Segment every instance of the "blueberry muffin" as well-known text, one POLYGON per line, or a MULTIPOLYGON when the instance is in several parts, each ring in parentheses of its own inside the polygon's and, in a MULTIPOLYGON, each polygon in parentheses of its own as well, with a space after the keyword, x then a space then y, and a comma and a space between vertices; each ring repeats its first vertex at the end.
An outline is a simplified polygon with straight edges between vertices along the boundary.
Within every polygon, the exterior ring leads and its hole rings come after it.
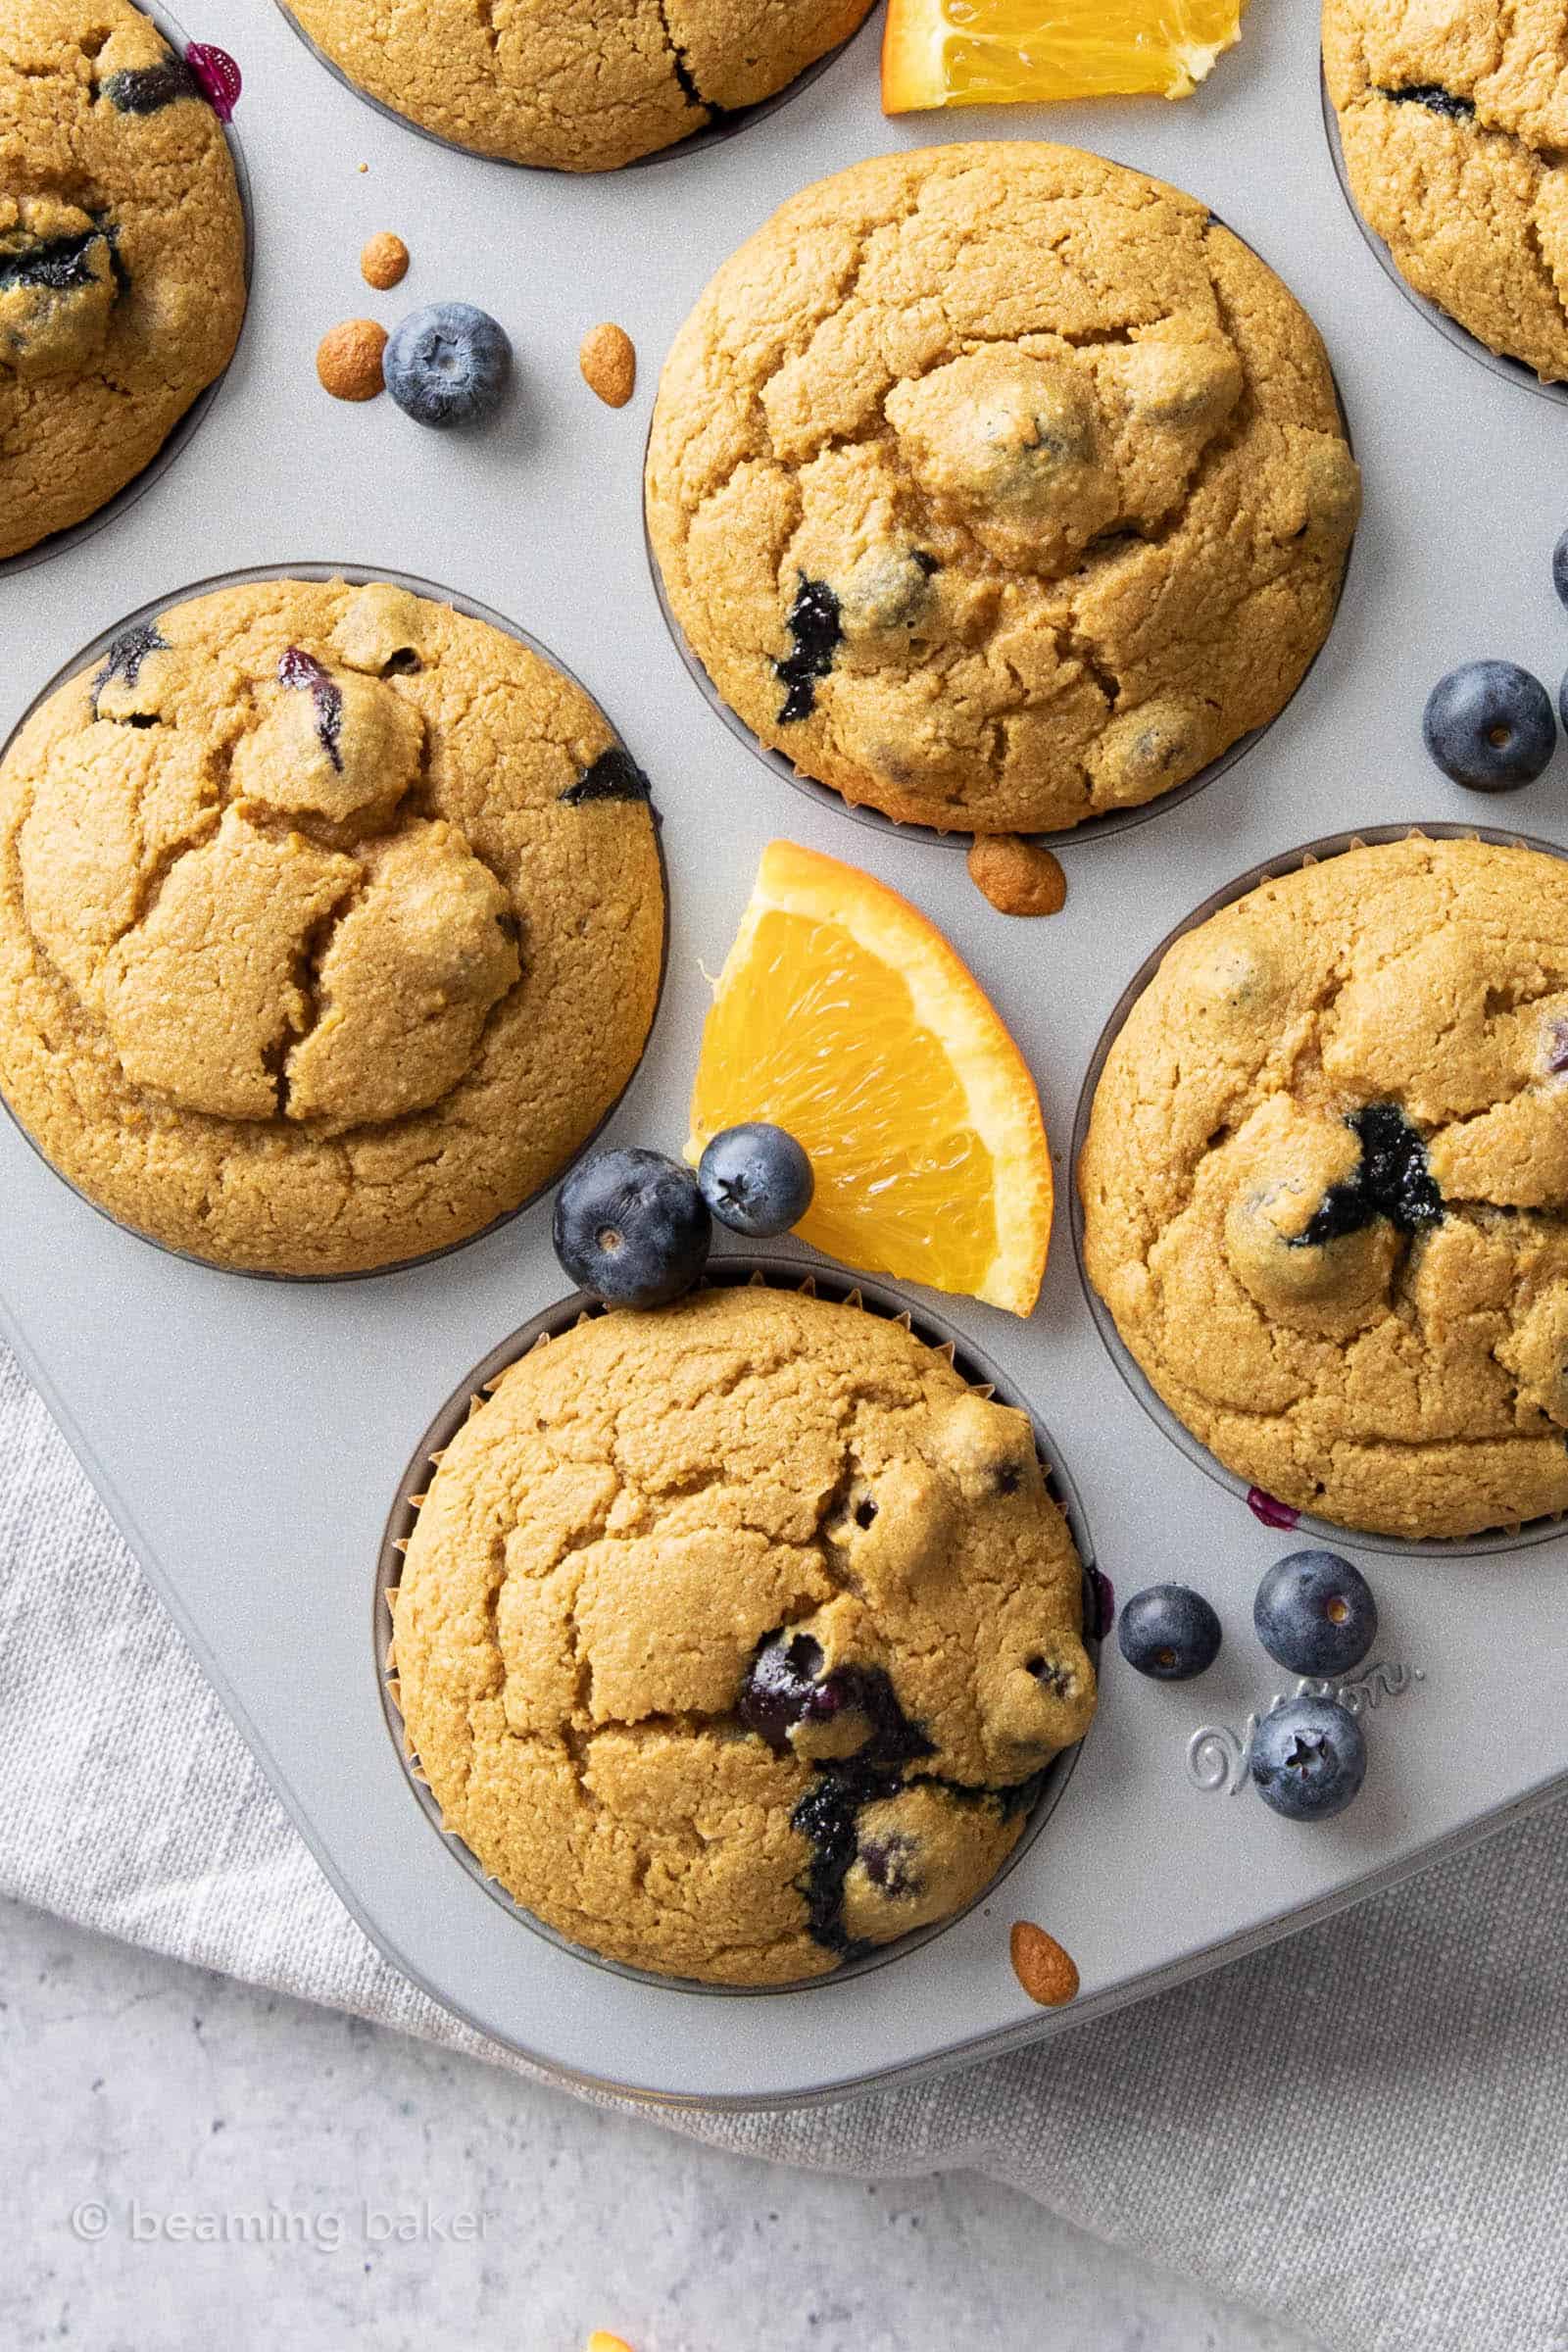
POLYGON ((1068 1528, 1047 1491, 1028 1418, 972 1393, 947 1360, 901 1326, 846 1305, 756 1287, 707 1290, 657 1313, 616 1312, 582 1323, 515 1363, 444 1452, 409 1544, 395 1602, 395 1665, 408 1737, 450 1828, 518 1901, 569 1938, 614 1960, 668 1975, 752 1986, 794 1983, 958 1911, 980 1892, 1018 1839, 1043 1768, 1088 1729, 1095 1676, 1081 1640, 1081 1568, 1068 1528))
POLYGON ((1568 1510, 1568 863, 1523 848, 1419 838, 1356 850, 1268 881, 1177 941, 1129 1015, 1103 1068, 1080 1169, 1086 1269, 1133 1355, 1170 1408, 1228 1468, 1292 1505, 1353 1527, 1412 1538, 1455 1538, 1568 1510))
POLYGON ((9 0, 0 15, 0 558, 16 555, 97 511, 150 463, 178 419, 224 368, 233 351, 245 308, 244 226, 232 163, 220 126, 185 66, 127 0, 9 0))
POLYGON ((153 1240, 227 1267, 286 1274, 350 1274, 416 1257, 468 1238, 544 1187, 593 1132, 636 1067, 655 1009, 662 965, 664 894, 646 783, 582 690, 507 634, 396 587, 276 580, 219 591, 133 627, 32 715, 0 763, 0 1093, 46 1157, 94 1203, 153 1240))
POLYGON ((859 165, 795 196, 719 271, 676 337, 658 396, 646 476, 650 535, 675 618, 719 692, 764 745, 787 754, 801 772, 899 819, 980 833, 1055 829, 1169 792, 1281 710, 1328 632, 1358 507, 1359 487, 1318 334, 1273 273, 1196 201, 1138 173, 1065 148, 1015 141, 903 153, 859 165))
POLYGON ((1523 361, 1544 380, 1568 379, 1568 9, 1558 0, 1518 8, 1513 0, 1445 0, 1438 7, 1409 0, 1324 0, 1323 60, 1354 202, 1410 284, 1494 351, 1523 361))
POLYGON ((851 34, 867 14, 872 0, 406 0, 391 10, 380 0, 287 0, 291 12, 321 52, 367 94, 432 133, 484 154, 518 163, 577 172, 608 171, 668 146, 778 92, 851 34))

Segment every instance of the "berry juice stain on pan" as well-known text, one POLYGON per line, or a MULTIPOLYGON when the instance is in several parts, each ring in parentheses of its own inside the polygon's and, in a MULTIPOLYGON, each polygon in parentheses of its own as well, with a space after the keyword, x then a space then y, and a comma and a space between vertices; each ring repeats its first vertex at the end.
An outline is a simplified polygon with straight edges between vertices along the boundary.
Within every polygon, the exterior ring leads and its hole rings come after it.
POLYGON ((1303 1543, 1436 1559, 1509 1552, 1555 1539, 1568 1527, 1568 1517, 1548 1517, 1466 1537, 1415 1540, 1352 1527, 1284 1505, 1224 1466, 1162 1400, 1122 1340, 1109 1309, 1092 1284, 1085 1264, 1084 1214, 1077 1178, 1098 1087, 1117 1035, 1175 942, 1265 882, 1360 846, 1378 846, 1418 836, 1439 840, 1472 840, 1531 850, 1560 860, 1568 859, 1563 847, 1511 830, 1437 820, 1428 823, 1367 826, 1325 837, 1271 858, 1223 886, 1171 930, 1146 957, 1122 993, 1098 1041, 1080 1092, 1069 1156, 1068 1201, 1074 1253, 1084 1298, 1102 1342, 1124 1383, 1152 1420, 1186 1457, 1266 1525, 1293 1532, 1303 1543))
MULTIPOLYGON (((895 819, 868 806, 851 806, 837 790, 798 771, 785 753, 765 747, 718 692, 687 639, 671 607, 648 528, 645 497, 643 524, 644 549, 655 596, 667 631, 685 668, 705 700, 732 735, 777 776, 823 807, 865 827, 906 840, 966 852, 975 837, 964 829, 946 830, 895 819)), ((1025 836, 1056 852, 1083 842, 1110 838, 1183 806, 1240 763, 1264 738, 1304 689, 1332 636, 1348 580, 1356 542, 1352 535, 1324 639, 1287 701, 1265 726, 1247 732, 1187 782, 1139 806, 1103 811, 1073 827, 1025 836)), ((1340 385, 1330 367, 1341 428, 1353 459, 1354 443, 1340 385)), ((643 455, 645 475, 653 421, 643 455)), ((1217 225, 1231 225, 1212 215, 1217 225)))
MULTIPOLYGON (((186 449, 219 399, 245 335, 254 277, 255 224, 251 186, 244 152, 232 122, 215 109, 232 161, 243 224, 243 269, 248 305, 235 349, 223 371, 197 396, 142 470, 89 516, 0 562, 0 580, 71 551, 130 511, 186 449)), ((176 57, 183 57, 190 44, 182 27, 163 8, 135 0, 176 57)))
MULTIPOLYGON (((812 1991, 889 1965, 932 1940, 992 1898, 1035 1843, 1068 1784, 1084 1742, 1061 1751, 1046 1769, 1024 1832, 997 1874, 964 1908, 892 1943, 844 1962, 824 1976, 790 1984, 753 1986, 717 1984, 657 1974, 612 1960, 569 1939, 529 1911, 489 1876, 461 1838, 443 1829, 439 1807, 411 1756, 395 1692, 396 1669, 388 1664, 394 1631, 389 1595, 401 1579, 402 1553, 434 1472, 433 1463, 500 1377, 537 1345, 603 1311, 588 1294, 579 1293, 546 1309, 497 1347, 467 1377, 426 1429, 400 1483, 377 1558, 371 1616, 371 1657, 386 1726, 411 1792, 443 1846, 501 1908, 533 1933, 589 1965, 661 1991, 736 1998, 781 1998, 812 1991)), ((914 1336, 935 1348, 953 1347, 955 1367, 972 1385, 990 1386, 1001 1402, 1029 1413, 1049 1491, 1065 1517, 1082 1560, 1084 1576, 1084 1643, 1098 1671, 1106 1616, 1082 1501, 1054 1441, 1015 1385, 972 1344, 924 1308, 911 1309, 895 1290, 808 1259, 754 1254, 710 1259, 705 1285, 745 1286, 759 1276, 770 1287, 844 1302, 858 1297, 865 1310, 890 1320, 909 1315, 914 1336)))
POLYGON ((1325 130, 1334 169, 1346 203, 1364 242, 1405 301, 1455 348, 1481 363, 1498 377, 1560 405, 1568 404, 1568 382, 1544 382, 1524 362, 1494 352, 1440 307, 1418 292, 1401 273, 1388 246, 1364 219, 1352 193, 1340 133, 1338 117, 1329 94, 1326 76, 1320 70, 1320 98, 1325 130))
MULTIPOLYGON (((314 562, 249 567, 181 585, 106 627, 60 667, 32 699, 0 748, 0 762, 40 707, 116 643, 179 605, 223 590, 278 579, 350 584, 385 583, 450 608, 514 639, 571 682, 594 704, 616 739, 604 760, 617 758, 636 773, 641 773, 591 690, 542 642, 484 604, 420 577, 372 566, 314 562)), ((537 1192, 473 1234, 416 1257, 351 1273, 282 1274, 257 1269, 222 1266, 156 1241, 101 1206, 62 1175, 1 1095, 0 1108, 52 1176, 98 1215, 139 1243, 234 1280, 311 1285, 374 1281, 429 1264, 470 1247, 512 1223, 544 1199, 594 1147, 634 1083, 660 1015, 668 967, 670 889, 656 800, 653 816, 664 908, 659 986, 643 1053, 619 1096, 566 1162, 537 1192)))
POLYGON ((842 57, 865 29, 864 24, 834 49, 809 64, 792 82, 755 105, 725 113, 713 109, 715 119, 678 141, 604 172, 562 173, 554 166, 525 164, 460 143, 430 129, 363 88, 314 41, 284 0, 275 0, 280 14, 314 59, 353 97, 398 126, 447 151, 505 169, 591 180, 677 161, 726 142, 789 105, 842 57))

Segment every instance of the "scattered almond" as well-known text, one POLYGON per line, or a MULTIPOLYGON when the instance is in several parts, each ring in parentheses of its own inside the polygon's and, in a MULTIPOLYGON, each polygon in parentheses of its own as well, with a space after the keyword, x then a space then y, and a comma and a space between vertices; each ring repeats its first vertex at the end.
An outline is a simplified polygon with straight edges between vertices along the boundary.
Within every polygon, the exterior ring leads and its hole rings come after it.
POLYGON ((401 282, 410 266, 410 253, 403 240, 391 232, 379 232, 365 245, 360 261, 362 274, 368 283, 378 290, 387 290, 401 282))
POLYGON ((335 399, 362 403, 374 398, 384 389, 382 356, 388 339, 386 331, 374 320, 355 319, 337 323, 322 339, 317 352, 317 369, 321 385, 335 399))
POLYGON ((981 836, 976 837, 967 858, 969 874, 988 901, 1002 912, 1016 916, 1044 916, 1059 911, 1066 900, 1066 878, 1058 861, 1049 850, 1014 835, 981 836))
POLYGON ((1009 1943, 1011 1963, 1021 1986, 1031 1999, 1043 2006, 1059 2006, 1071 2001, 1079 1990, 1079 1973, 1070 1956, 1053 1936, 1032 1922, 1017 1922, 1011 1927, 1009 1943))
POLYGON ((635 347, 625 330, 613 322, 603 322, 591 328, 580 343, 579 364, 584 380, 601 400, 612 408, 622 408, 631 398, 635 387, 636 362, 635 347))

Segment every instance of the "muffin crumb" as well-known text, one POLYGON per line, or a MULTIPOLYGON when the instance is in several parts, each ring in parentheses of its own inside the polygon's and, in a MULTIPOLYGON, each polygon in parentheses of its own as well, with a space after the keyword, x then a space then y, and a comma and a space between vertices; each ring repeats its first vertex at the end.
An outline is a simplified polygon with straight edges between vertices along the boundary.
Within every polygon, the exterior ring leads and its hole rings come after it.
POLYGON ((361 318, 343 321, 331 328, 318 346, 317 370, 321 385, 333 398, 350 402, 365 402, 375 398, 384 388, 382 357, 388 338, 385 330, 375 321, 361 318))
POLYGON ((1062 2006, 1077 1995, 1080 1982, 1078 1969, 1065 1949, 1044 1930, 1031 1922, 1019 1921, 1011 1927, 1009 1944, 1012 1967, 1022 1988, 1031 1999, 1043 2006, 1062 2006))
POLYGON ((579 350, 579 365, 585 382, 605 404, 617 409, 627 405, 635 389, 636 356, 632 340, 620 325, 607 321, 592 327, 584 337, 579 350))
POLYGON ((1005 914, 1023 917, 1051 915, 1060 910, 1066 900, 1066 879, 1059 861, 1048 849, 1014 835, 977 836, 967 857, 968 873, 990 904, 1005 914))
POLYGON ((379 290, 388 290, 401 282, 410 268, 409 250, 403 240, 392 232, 383 231, 370 238, 363 249, 360 259, 361 271, 367 283, 379 290))

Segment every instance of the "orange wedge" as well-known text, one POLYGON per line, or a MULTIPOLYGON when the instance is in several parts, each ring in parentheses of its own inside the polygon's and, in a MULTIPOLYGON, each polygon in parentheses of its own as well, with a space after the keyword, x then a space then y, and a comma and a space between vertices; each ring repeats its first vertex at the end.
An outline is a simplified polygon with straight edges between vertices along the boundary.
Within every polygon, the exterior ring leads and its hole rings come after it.
POLYGON ((907 902, 860 870, 780 840, 769 845, 707 1020, 693 1097, 687 1157, 695 1163, 715 1132, 749 1119, 774 1122, 794 1134, 810 1155, 816 1186, 811 1207, 798 1229, 804 1239, 852 1266, 975 1297, 1026 1316, 1037 1300, 1048 1250, 1054 1188, 1035 1082, 990 1001, 945 938, 907 902))
POLYGON ((889 0, 882 59, 882 102, 888 115, 938 107, 1146 93, 1184 98, 1205 77, 1218 55, 1239 38, 1244 0, 889 0))

